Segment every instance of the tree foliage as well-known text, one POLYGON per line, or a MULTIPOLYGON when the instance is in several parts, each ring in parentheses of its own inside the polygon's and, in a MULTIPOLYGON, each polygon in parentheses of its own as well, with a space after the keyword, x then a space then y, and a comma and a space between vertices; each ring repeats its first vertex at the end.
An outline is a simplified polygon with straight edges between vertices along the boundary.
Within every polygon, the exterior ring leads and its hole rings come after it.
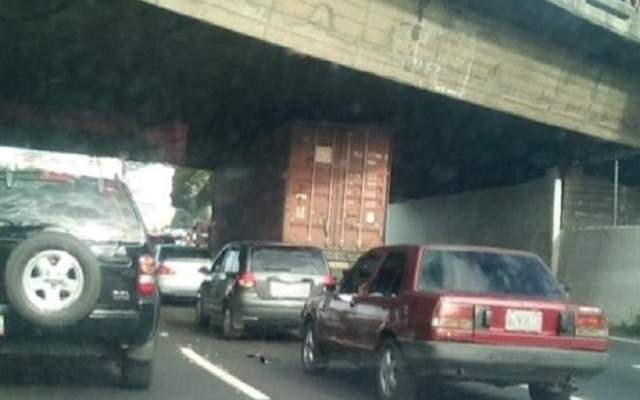
POLYGON ((173 207, 182 210, 196 218, 204 214, 212 204, 211 174, 209 171, 184 168, 177 168, 173 178, 173 188, 171 198, 173 207))

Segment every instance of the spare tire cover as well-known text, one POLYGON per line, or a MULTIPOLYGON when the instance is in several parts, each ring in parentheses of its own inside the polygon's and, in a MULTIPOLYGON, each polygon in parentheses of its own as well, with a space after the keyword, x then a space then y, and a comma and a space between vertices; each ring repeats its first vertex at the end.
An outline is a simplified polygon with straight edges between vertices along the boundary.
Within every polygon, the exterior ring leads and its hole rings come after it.
POLYGON ((69 234, 54 232, 41 232, 30 237, 18 245, 8 259, 5 274, 5 284, 8 300, 13 309, 26 320, 44 327, 61 327, 73 324, 86 317, 95 307, 101 292, 102 278, 98 261, 89 248, 79 240, 69 234))

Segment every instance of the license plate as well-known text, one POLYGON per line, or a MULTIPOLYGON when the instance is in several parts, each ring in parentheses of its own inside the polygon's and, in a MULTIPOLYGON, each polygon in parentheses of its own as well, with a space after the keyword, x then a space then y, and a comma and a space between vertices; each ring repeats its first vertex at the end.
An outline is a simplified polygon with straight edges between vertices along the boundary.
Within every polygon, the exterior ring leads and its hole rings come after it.
POLYGON ((0 336, 4 336, 5 334, 4 316, 0 315, 0 336))
POLYGON ((542 331, 542 312, 538 311, 514 310, 507 310, 505 328, 508 331, 534 333, 538 333, 542 331))
POLYGON ((271 296, 275 297, 292 298, 306 298, 309 296, 310 288, 308 283, 288 283, 276 282, 272 281, 270 284, 270 290, 271 296))

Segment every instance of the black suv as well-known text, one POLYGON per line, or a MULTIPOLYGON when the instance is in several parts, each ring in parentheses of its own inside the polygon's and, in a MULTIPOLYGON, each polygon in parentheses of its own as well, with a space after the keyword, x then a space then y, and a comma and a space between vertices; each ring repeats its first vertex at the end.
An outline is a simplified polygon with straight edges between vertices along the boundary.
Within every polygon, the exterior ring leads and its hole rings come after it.
POLYGON ((156 265, 149 255, 145 230, 139 214, 126 187, 120 181, 71 176, 39 171, 0 171, 0 358, 12 356, 96 356, 119 361, 122 368, 122 384, 127 388, 144 389, 150 386, 159 312, 159 297, 153 274, 156 265))

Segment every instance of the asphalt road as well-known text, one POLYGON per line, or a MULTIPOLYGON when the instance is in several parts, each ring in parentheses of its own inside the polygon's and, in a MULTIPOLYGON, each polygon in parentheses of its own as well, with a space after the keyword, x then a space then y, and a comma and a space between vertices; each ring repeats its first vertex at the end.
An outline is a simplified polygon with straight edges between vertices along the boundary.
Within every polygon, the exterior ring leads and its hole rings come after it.
MULTIPOLYGON (((74 360, 42 363, 33 360, 0 364, 0 399, 14 400, 68 400, 79 399, 106 400, 149 399, 157 400, 194 399, 257 400, 280 399, 325 400, 349 399, 356 400, 373 399, 375 394, 371 373, 345 364, 334 365, 325 376, 312 377, 302 374, 299 363, 299 343, 295 337, 285 336, 230 342, 219 339, 214 332, 203 332, 196 329, 193 322, 193 310, 189 307, 164 307, 163 312, 161 334, 152 388, 146 392, 126 391, 117 387, 118 373, 114 365, 105 365, 92 360, 74 360), (266 357, 266 363, 246 355, 259 353, 266 357)), ((594 380, 578 384, 581 388, 575 395, 576 399, 593 400, 637 400, 640 396, 640 344, 613 341, 610 366, 606 372, 594 380)), ((482 385, 466 384, 449 386, 439 400, 526 400, 528 396, 525 388, 498 389, 482 385)))

